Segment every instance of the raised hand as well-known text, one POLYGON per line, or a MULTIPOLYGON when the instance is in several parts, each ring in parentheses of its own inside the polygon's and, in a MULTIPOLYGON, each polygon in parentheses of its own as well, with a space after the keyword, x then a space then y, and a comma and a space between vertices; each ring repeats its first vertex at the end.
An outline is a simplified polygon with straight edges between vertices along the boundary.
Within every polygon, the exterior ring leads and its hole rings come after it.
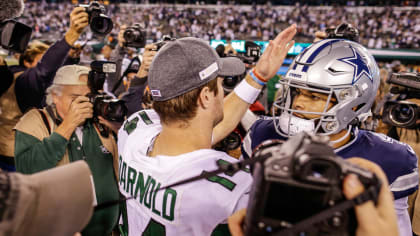
POLYGON ((287 54, 287 53, 294 44, 293 38, 296 33, 296 26, 297 25, 293 24, 278 34, 274 40, 270 40, 269 44, 262 55, 257 63, 255 68, 258 75, 268 80, 274 76, 277 72, 282 64, 287 54))

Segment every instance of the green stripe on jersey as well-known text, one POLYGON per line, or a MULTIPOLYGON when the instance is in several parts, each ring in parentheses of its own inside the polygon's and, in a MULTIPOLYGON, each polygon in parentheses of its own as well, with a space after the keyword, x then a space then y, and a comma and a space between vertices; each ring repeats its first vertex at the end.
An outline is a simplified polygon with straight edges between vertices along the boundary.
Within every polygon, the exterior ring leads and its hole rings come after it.
MULTIPOLYGON (((228 179, 227 178, 216 175, 214 176, 213 176, 206 178, 208 181, 220 184, 221 185, 227 189, 231 191, 235 188, 236 184, 228 179)), ((205 174, 209 172, 203 171, 202 174, 205 174)))
POLYGON ((139 114, 143 121, 146 125, 149 125, 153 123, 145 111, 141 111, 140 113, 139 111, 139 114))

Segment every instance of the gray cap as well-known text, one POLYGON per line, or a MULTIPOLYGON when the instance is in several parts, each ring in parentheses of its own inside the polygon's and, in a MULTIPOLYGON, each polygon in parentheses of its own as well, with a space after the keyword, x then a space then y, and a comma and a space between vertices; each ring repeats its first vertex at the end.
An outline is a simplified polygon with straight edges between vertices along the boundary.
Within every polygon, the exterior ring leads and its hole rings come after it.
POLYGON ((148 78, 148 82, 152 96, 154 101, 165 101, 176 97, 186 93, 203 85, 214 79, 218 76, 235 76, 245 73, 245 64, 239 59, 234 57, 220 58, 214 49, 205 41, 197 38, 188 37, 169 42, 160 49, 156 55, 150 67, 148 78))

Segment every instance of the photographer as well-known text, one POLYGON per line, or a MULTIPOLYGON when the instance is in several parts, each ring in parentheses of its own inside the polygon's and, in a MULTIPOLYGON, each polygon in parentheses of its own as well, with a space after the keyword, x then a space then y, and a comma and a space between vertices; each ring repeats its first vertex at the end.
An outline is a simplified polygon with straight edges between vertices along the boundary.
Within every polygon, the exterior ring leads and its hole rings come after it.
MULTIPOLYGON (((418 108, 420 105, 418 82, 419 74, 403 72, 400 70, 402 66, 398 63, 398 67, 393 69, 393 73, 387 78, 387 85, 392 86, 384 97, 381 102, 381 106, 378 107, 378 117, 382 119, 383 125, 389 136, 399 141, 409 144, 418 156, 420 153, 420 138, 418 108)), ((413 231, 416 235, 420 235, 420 227, 419 223, 420 211, 420 198, 417 191, 409 197, 409 212, 412 219, 412 223, 413 231)))
POLYGON ((145 50, 143 55, 143 59, 139 69, 133 79, 131 79, 127 92, 121 94, 121 100, 125 101, 125 103, 128 109, 128 116, 145 108, 142 106, 144 94, 147 86, 147 77, 150 66, 153 59, 157 52, 156 49, 156 45, 150 44, 145 46, 145 50))
MULTIPOLYGON (((356 236, 393 236, 398 235, 398 226, 395 211, 393 208, 393 200, 392 195, 388 186, 387 178, 385 174, 379 166, 367 160, 359 158, 350 158, 348 161, 361 167, 371 171, 376 174, 383 184, 382 184, 376 207, 372 201, 367 202, 361 205, 355 207, 358 226, 356 236)), ((348 199, 351 199, 363 192, 363 186, 356 176, 349 175, 344 179, 343 186, 343 192, 348 199)), ((234 214, 228 219, 229 229, 232 236, 243 236, 244 234, 242 228, 246 213, 246 209, 242 209, 234 214)))
MULTIPOLYGON (((157 52, 158 48, 156 44, 149 44, 144 47, 144 52, 142 57, 142 61, 138 70, 136 74, 132 80, 131 78, 128 88, 126 92, 121 94, 121 100, 125 101, 126 105, 128 109, 127 117, 134 113, 143 109, 142 105, 144 93, 147 86, 147 78, 149 69, 153 59, 157 52)), ((122 29, 119 34, 119 45, 124 45, 125 41, 123 36, 124 32, 122 29)), ((118 71, 118 60, 117 62, 117 73, 118 71)))
POLYGON ((10 69, 14 74, 19 72, 24 71, 29 68, 34 68, 42 58, 46 51, 48 50, 49 46, 43 43, 36 41, 31 43, 30 43, 28 48, 26 49, 24 53, 19 56, 19 65, 14 66, 10 66, 10 69))
POLYGON ((417 157, 411 147, 381 134, 360 130, 355 126, 368 115, 376 95, 380 80, 378 67, 372 55, 361 45, 350 40, 334 39, 326 39, 313 44, 295 58, 281 84, 281 94, 273 105, 280 110, 280 116, 273 115, 273 119, 256 121, 245 139, 242 149, 244 159, 251 157, 252 150, 266 140, 271 139, 277 139, 284 140, 303 131, 329 136, 337 154, 343 158, 360 157, 370 160, 381 166, 386 174, 394 195, 399 224, 400 235, 411 235, 411 224, 407 212, 407 197, 418 188, 417 157), (363 86, 364 90, 357 90, 363 86))
MULTIPOLYGON (((63 66, 57 71, 53 83, 47 90, 47 107, 41 110, 33 109, 26 113, 16 125, 15 158, 17 171, 27 174, 31 174, 79 160, 83 160, 87 162, 91 170, 95 186, 96 200, 99 204, 105 201, 115 200, 119 198, 117 183, 118 175, 118 165, 116 141, 112 135, 105 137, 100 134, 97 123, 92 122, 93 106, 86 95, 91 92, 87 84, 90 68, 75 65, 63 66)), ((103 210, 95 212, 89 224, 83 231, 82 235, 110 235, 117 221, 119 213, 118 205, 103 210)))
POLYGON ((83 30, 88 24, 88 16, 83 7, 76 7, 72 12, 70 16, 70 27, 63 39, 57 42, 48 49, 36 66, 14 74, 14 79, 6 91, 0 96, 0 108, 1 112, 0 117, 0 168, 7 170, 14 170, 14 135, 13 128, 25 111, 32 107, 40 108, 42 105, 46 89, 51 83, 57 70, 64 62, 71 47, 79 37, 83 30))

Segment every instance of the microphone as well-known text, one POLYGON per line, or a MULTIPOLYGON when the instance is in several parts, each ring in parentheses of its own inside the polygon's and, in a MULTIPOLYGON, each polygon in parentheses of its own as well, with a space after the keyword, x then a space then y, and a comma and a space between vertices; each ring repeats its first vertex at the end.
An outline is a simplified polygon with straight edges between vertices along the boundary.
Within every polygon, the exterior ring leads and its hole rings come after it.
POLYGON ((24 4, 23 0, 0 0, 0 22, 1 22, 8 19, 19 17, 23 12, 24 8, 24 4))

